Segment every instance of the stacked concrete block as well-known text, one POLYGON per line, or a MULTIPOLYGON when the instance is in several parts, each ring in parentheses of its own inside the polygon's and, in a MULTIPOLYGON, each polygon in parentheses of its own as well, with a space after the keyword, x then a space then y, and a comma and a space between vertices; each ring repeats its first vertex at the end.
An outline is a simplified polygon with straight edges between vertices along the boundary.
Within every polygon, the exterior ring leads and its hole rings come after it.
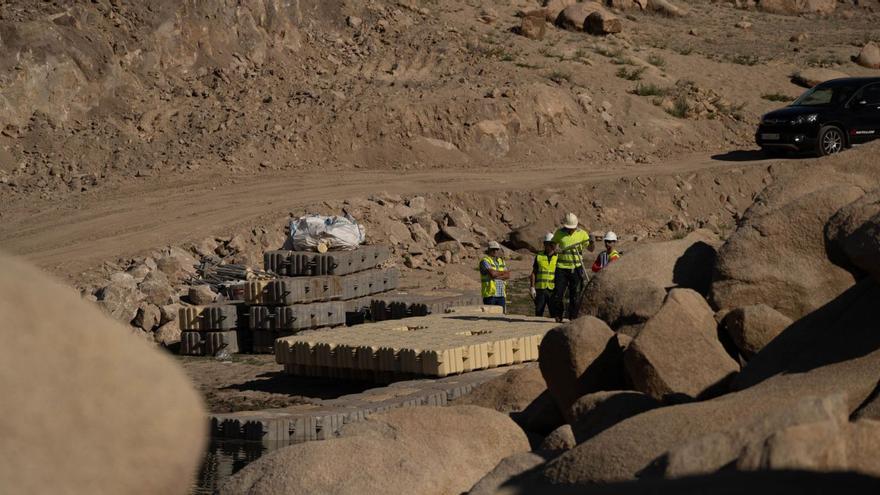
POLYGON ((224 349, 230 353, 237 353, 241 349, 237 330, 238 326, 238 311, 236 306, 229 304, 219 304, 215 305, 182 307, 179 311, 178 320, 181 331, 181 341, 180 354, 200 356, 204 355, 212 356, 224 349))
POLYGON ((275 350, 277 363, 284 365, 287 372, 294 375, 368 379, 379 381, 389 381, 418 376, 440 377, 537 360, 539 344, 545 333, 556 324, 543 318, 486 313, 475 311, 413 318, 403 321, 390 321, 366 324, 355 328, 343 328, 319 332, 306 332, 276 341, 275 350))
POLYGON ((368 297, 396 289, 399 283, 399 271, 395 268, 376 268, 390 258, 390 250, 384 246, 363 246, 353 251, 323 253, 284 251, 269 251, 264 254, 265 270, 280 276, 276 279, 248 281, 236 293, 241 294, 245 306, 242 312, 243 327, 250 333, 247 337, 251 350, 258 353, 273 352, 273 343, 275 339, 305 330, 345 325, 347 321, 356 322, 349 318, 346 301, 368 297))
POLYGON ((248 281, 243 284, 242 297, 247 305, 279 305, 283 306, 296 304, 338 300, 343 298, 343 288, 342 279, 337 276, 317 276, 296 278, 288 277, 277 279, 248 281))
POLYGON ((385 269, 372 269, 356 273, 342 277, 343 293, 342 300, 352 300, 386 292, 397 288, 399 283, 399 270, 396 268, 389 268, 385 269))
POLYGON ((248 311, 248 328, 252 330, 266 330, 283 332, 287 331, 291 332, 309 329, 338 326, 345 323, 345 307, 343 302, 337 301, 316 303, 285 306, 251 306, 248 311))
POLYGON ((391 252, 387 246, 373 245, 375 246, 362 246, 355 250, 321 253, 279 250, 264 252, 264 262, 265 270, 284 276, 345 275, 377 267, 389 259, 391 252))
POLYGON ((443 406, 468 393, 475 387, 499 376, 508 370, 502 369, 491 369, 434 380, 421 380, 397 382, 388 386, 369 389, 363 392, 326 400, 318 399, 308 405, 277 409, 216 414, 211 416, 211 437, 260 442, 264 447, 275 448, 295 443, 333 438, 336 432, 345 424, 364 420, 372 414, 378 413, 401 407, 432 406, 443 406))
POLYGON ((390 292, 350 300, 346 300, 346 311, 350 313, 355 312, 360 312, 365 315, 365 318, 375 322, 445 313, 451 308, 463 306, 473 306, 481 304, 481 300, 478 294, 427 295, 417 294, 410 294, 398 291, 388 291, 390 292))

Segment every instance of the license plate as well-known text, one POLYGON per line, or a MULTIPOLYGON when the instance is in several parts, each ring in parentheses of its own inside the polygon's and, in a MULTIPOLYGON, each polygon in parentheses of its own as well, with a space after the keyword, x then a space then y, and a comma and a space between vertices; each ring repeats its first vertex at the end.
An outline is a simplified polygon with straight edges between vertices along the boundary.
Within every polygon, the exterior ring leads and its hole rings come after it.
POLYGON ((780 138, 780 134, 776 133, 764 133, 760 136, 765 140, 779 140, 780 138))

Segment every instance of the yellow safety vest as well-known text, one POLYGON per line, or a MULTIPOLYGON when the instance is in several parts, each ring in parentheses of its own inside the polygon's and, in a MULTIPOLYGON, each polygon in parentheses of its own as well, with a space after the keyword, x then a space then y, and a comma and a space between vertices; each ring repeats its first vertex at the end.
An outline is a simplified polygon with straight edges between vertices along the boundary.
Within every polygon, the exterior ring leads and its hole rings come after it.
POLYGON ((579 267, 583 265, 582 252, 588 248, 590 241, 590 237, 588 233, 580 229, 575 230, 572 234, 568 234, 561 229, 556 231, 552 240, 558 247, 558 258, 557 267, 563 269, 571 270, 579 267))
MULTIPOLYGON (((493 280, 489 274, 485 273, 484 274, 481 269, 481 294, 483 298, 491 297, 495 297, 497 289, 495 280, 493 280)), ((490 268, 496 271, 502 272, 506 271, 506 266, 504 261, 501 257, 493 259, 491 256, 485 256, 480 263, 485 261, 489 264, 490 268)), ((502 287, 502 293, 501 297, 506 297, 506 288, 502 287)))
POLYGON ((548 257, 544 252, 536 256, 537 268, 537 272, 535 275, 535 289, 555 289, 554 279, 558 256, 554 254, 552 257, 548 257))

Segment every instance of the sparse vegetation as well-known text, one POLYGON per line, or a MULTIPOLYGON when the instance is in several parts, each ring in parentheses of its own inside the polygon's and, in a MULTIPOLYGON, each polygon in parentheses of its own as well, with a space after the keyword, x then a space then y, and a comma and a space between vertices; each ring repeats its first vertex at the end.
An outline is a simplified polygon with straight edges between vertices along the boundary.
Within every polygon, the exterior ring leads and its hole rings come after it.
POLYGON ((594 50, 596 53, 609 58, 620 58, 622 53, 622 48, 613 48, 605 46, 599 45, 594 46, 594 50))
POLYGON ((730 61, 735 64, 741 65, 752 66, 759 64, 761 61, 759 57, 752 55, 738 55, 731 58, 730 61))
POLYGON ((769 101, 780 102, 789 102, 793 100, 792 98, 786 95, 779 93, 770 93, 766 94, 761 94, 761 98, 769 101))
POLYGON ((631 70, 626 69, 625 67, 621 67, 616 74, 620 78, 632 81, 640 80, 643 72, 647 69, 644 67, 638 67, 631 70))
POLYGON ((563 81, 570 82, 571 78, 571 74, 564 71, 556 70, 551 72, 547 77, 551 80, 559 84, 563 81))
POLYGON ((685 56, 690 55, 693 51, 693 47, 691 46, 686 46, 688 47, 683 47, 676 50, 680 55, 684 55, 685 56))
POLYGON ((838 55, 834 54, 827 54, 823 56, 815 55, 811 55, 807 60, 807 65, 815 67, 830 67, 844 64, 848 61, 838 55))
POLYGON ((541 69, 544 67, 539 65, 531 64, 524 62, 515 62, 515 66, 522 68, 533 69, 541 69))
POLYGON ((664 59, 658 55, 653 54, 648 57, 648 62, 652 65, 658 67, 664 67, 666 63, 665 59, 664 59))
POLYGON ((673 107, 666 112, 671 115, 678 118, 686 118, 689 110, 689 106, 685 97, 684 96, 680 96, 675 99, 673 103, 673 107))
POLYGON ((652 83, 644 84, 639 83, 633 93, 639 96, 663 96, 669 93, 669 89, 661 87, 652 83))

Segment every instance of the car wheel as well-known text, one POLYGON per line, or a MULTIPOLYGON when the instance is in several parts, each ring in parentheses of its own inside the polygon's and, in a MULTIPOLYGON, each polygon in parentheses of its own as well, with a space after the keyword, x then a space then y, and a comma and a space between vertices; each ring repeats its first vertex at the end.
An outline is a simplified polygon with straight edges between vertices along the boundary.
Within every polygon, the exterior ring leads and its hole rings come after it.
POLYGON ((833 126, 827 126, 820 129, 817 149, 819 156, 825 156, 838 153, 844 149, 845 141, 843 132, 840 128, 833 126))

